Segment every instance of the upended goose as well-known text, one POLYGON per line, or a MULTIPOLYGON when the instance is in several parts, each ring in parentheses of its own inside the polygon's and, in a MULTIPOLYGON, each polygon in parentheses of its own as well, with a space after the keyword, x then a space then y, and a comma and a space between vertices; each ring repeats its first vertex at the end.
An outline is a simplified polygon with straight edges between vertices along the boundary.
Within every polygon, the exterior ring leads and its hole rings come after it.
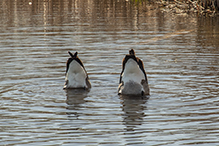
POLYGON ((149 89, 147 77, 146 72, 145 72, 143 63, 139 58, 135 56, 135 51, 132 49, 131 48, 128 55, 126 55, 122 62, 122 71, 120 75, 120 79, 119 83, 118 92, 119 95, 149 95, 149 89))
POLYGON ((65 84, 63 89, 87 89, 91 88, 91 83, 90 83, 88 75, 82 62, 77 55, 79 53, 75 52, 74 56, 70 51, 68 52, 71 57, 67 60, 66 67, 66 71, 65 84))

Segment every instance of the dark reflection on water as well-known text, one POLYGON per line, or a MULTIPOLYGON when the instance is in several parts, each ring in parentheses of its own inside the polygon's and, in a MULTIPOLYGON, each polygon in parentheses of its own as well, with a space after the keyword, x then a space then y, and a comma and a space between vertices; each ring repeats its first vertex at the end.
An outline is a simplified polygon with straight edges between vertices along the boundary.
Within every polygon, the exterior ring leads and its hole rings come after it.
POLYGON ((141 131, 139 127, 140 126, 144 125, 145 120, 147 115, 147 104, 148 97, 130 96, 120 96, 122 107, 122 111, 124 112, 123 119, 123 123, 125 127, 124 130, 124 135, 126 142, 127 145, 145 145, 147 141, 143 140, 145 131, 141 131))
POLYGON ((147 98, 141 97, 137 97, 121 96, 120 98, 122 101, 122 109, 124 112, 124 125, 126 126, 126 130, 129 131, 135 131, 136 126, 138 125, 142 125, 143 119, 145 117, 145 113, 144 113, 147 108, 146 107, 147 98))
POLYGON ((86 99, 87 95, 89 92, 88 90, 80 89, 69 89, 71 90, 66 90, 66 94, 67 92, 66 97, 67 95, 66 103, 71 106, 72 105, 76 107, 79 105, 84 103, 85 102, 84 99, 85 97, 86 99))
POLYGON ((79 113, 81 106, 82 108, 82 104, 84 104, 86 102, 85 99, 86 98, 88 93, 89 93, 89 90, 79 89, 68 89, 70 90, 66 90, 66 98, 67 96, 66 102, 68 106, 67 109, 70 110, 70 111, 66 113, 70 116, 74 115, 73 116, 77 117, 80 115, 76 112, 78 111, 79 113), (73 111, 77 111, 75 112, 71 112, 71 109, 73 111))
POLYGON ((155 6, 146 1, 138 4, 128 0, 48 0, 25 0, 21 1, 15 0, 0 0, 0 97, 1 101, 0 108, 0 145, 192 145, 196 144, 205 145, 218 145, 219 129, 219 111, 218 107, 219 81, 219 23, 218 18, 198 17, 191 14, 185 15, 175 15, 171 13, 160 13, 155 6), (127 54, 130 48, 134 48, 137 56, 143 60, 148 77, 151 94, 149 99, 121 97, 117 96, 117 90, 123 57, 127 54), (65 68, 69 50, 78 52, 89 75, 92 86, 91 91, 70 90, 66 91, 62 90, 64 84, 65 68))
POLYGON ((213 53, 218 53, 219 49, 218 50, 219 43, 218 41, 219 37, 218 33, 219 29, 219 19, 217 18, 201 18, 203 17, 199 18, 198 17, 197 21, 199 25, 197 27, 197 40, 196 40, 199 45, 207 49, 202 50, 201 48, 202 47, 196 46, 200 48, 198 50, 201 54, 201 52, 206 53, 210 52, 213 53))

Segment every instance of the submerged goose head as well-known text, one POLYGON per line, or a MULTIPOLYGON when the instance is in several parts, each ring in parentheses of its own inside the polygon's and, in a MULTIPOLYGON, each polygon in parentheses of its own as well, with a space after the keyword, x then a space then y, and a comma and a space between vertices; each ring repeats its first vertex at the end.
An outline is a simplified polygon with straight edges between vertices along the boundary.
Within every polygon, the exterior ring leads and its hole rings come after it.
POLYGON ((145 72, 143 63, 139 58, 135 56, 135 53, 133 49, 132 48, 129 52, 129 54, 124 57, 122 64, 122 71, 120 75, 120 80, 118 90, 118 94, 127 95, 149 95, 149 89, 147 77, 146 72, 145 72))
POLYGON ((76 89, 80 88, 85 89, 91 88, 91 85, 89 80, 88 75, 82 62, 78 57, 77 54, 79 53, 75 52, 74 56, 70 51, 68 52, 71 57, 68 60, 66 64, 66 73, 64 89, 74 88, 76 89))

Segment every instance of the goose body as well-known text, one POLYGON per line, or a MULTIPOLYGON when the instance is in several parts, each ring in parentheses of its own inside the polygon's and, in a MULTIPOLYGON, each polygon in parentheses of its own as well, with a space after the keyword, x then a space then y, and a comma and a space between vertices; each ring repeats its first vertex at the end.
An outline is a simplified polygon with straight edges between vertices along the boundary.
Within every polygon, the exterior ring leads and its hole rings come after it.
POLYGON ((76 89, 80 88, 84 89, 88 89, 92 87, 91 86, 88 75, 81 60, 78 58, 77 53, 77 51, 74 55, 70 52, 67 53, 69 53, 71 57, 68 60, 66 64, 66 73, 64 89, 69 89, 71 88, 76 89))
POLYGON ((120 75, 120 80, 118 90, 118 94, 125 95, 149 95, 149 89, 146 72, 145 72, 143 63, 139 58, 135 56, 135 53, 133 49, 131 49, 128 56, 127 54, 123 60, 122 67, 122 71, 120 75))

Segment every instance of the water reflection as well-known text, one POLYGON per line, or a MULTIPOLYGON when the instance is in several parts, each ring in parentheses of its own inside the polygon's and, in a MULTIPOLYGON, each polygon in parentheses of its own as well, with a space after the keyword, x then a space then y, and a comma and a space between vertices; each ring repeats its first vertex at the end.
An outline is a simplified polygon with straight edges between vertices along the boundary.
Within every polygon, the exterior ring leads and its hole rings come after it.
MULTIPOLYGON (((136 17, 138 9, 133 9, 134 3, 125 0, 115 1, 106 1, 98 0, 94 1, 88 0, 54 0, 50 1, 40 0, 32 0, 31 4, 29 0, 19 1, 15 1, 1 0, 0 5, 4 8, 2 9, 3 15, 0 16, 1 17, 0 21, 4 24, 17 27, 22 26, 29 25, 33 26, 38 25, 54 25, 68 23, 72 23, 79 22, 84 23, 91 22, 91 24, 96 23, 97 18, 106 18, 107 22, 109 17, 124 17, 122 18, 129 17, 136 17), (120 11, 117 13, 115 13, 115 10, 120 11), (8 21, 1 21, 6 20, 8 21)), ((125 25, 126 21, 121 23, 125 25)), ((119 23, 118 21, 113 23, 119 23)))
MULTIPOLYGON (((165 25, 170 28, 173 29, 173 28, 177 30, 189 28, 194 25, 196 19, 188 15, 184 17, 182 16, 171 16, 173 20, 168 20, 169 16, 166 16, 158 12, 155 6, 151 5, 148 1, 142 0, 140 5, 136 5, 132 0, 118 0, 120 1, 113 0, 109 1, 95 0, 96 1, 88 0, 54 0, 50 1, 38 0, 32 0, 31 4, 29 0, 19 1, 15 1, 1 0, 0 5, 3 7, 2 12, 3 15, 0 16, 0 24, 5 27, 14 27, 37 26, 43 26, 45 32, 51 31, 47 26, 57 26, 69 24, 74 31, 86 31, 88 28, 92 30, 96 29, 95 27, 97 24, 105 30, 122 30, 130 28, 133 30, 146 29, 153 31, 163 31, 165 25), (184 23, 188 18, 191 21, 187 21, 187 25, 184 25, 184 23), (152 24, 149 26, 145 24, 152 24)), ((52 31, 62 31, 62 28, 54 27, 52 31)))
POLYGON ((127 96, 121 95, 123 96, 120 96, 122 107, 123 113, 124 111, 123 119, 123 123, 125 127, 124 130, 124 136, 127 145, 132 144, 132 145, 141 144, 145 144, 144 140, 141 138, 144 137, 144 132, 146 131, 139 131, 140 128, 143 123, 145 122, 144 119, 146 115, 145 112, 147 111, 147 107, 146 105, 148 98, 149 97, 133 96, 127 96))
POLYGON ((68 117, 74 117, 78 118, 80 109, 82 106, 86 101, 84 100, 87 96, 87 95, 89 92, 89 90, 79 89, 69 89, 64 91, 66 91, 66 98, 67 96, 66 100, 67 106, 68 104, 67 109, 70 110, 66 113, 70 116, 68 117))
MULTIPOLYGON (((201 17, 197 19, 197 33, 196 42, 198 43, 197 48, 197 53, 203 53, 208 54, 206 53, 218 54, 219 52, 219 37, 218 33, 219 29, 219 16, 216 17, 218 18, 208 18, 210 17, 205 18, 201 17)), ((219 58, 214 58, 217 59, 219 58)))
POLYGON ((126 127, 126 130, 129 131, 135 131, 135 129, 137 126, 142 124, 143 120, 144 117, 146 116, 145 113, 144 113, 147 108, 146 105, 146 103, 148 99, 148 97, 134 96, 127 96, 121 95, 123 96, 120 96, 122 107, 122 109, 124 112, 123 122, 126 127))
POLYGON ((200 144, 217 145, 219 141, 218 117, 219 113, 218 106, 218 78, 219 30, 218 19, 204 17, 200 18, 189 15, 170 15, 161 13, 146 3, 139 5, 133 4, 132 0, 30 0, 21 0, 0 0, 0 81, 0 97, 1 101, 0 112, 0 128, 4 130, 0 134, 0 145, 42 145, 46 144, 57 145, 126 145, 130 144, 155 145, 183 145, 200 144), (148 76, 151 93, 150 100, 144 99, 135 99, 123 97, 119 99, 116 92, 121 68, 121 61, 127 51, 132 47, 137 50, 139 57, 143 59, 148 76), (72 49, 80 51, 91 80, 94 85, 90 92, 83 92, 75 90, 63 91, 66 56, 66 52, 72 49))

